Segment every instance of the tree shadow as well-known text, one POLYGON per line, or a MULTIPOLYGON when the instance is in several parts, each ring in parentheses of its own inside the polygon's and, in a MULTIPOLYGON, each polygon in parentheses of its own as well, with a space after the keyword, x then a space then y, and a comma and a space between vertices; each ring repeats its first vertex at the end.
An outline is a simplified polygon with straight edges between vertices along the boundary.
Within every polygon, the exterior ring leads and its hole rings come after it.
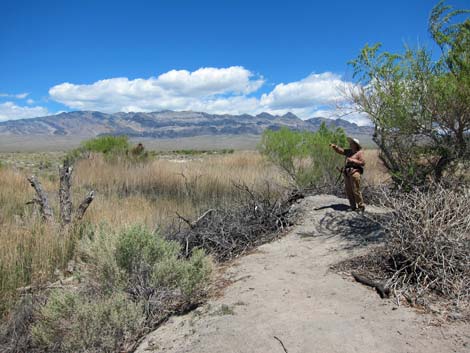
MULTIPOLYGON (((326 213, 322 218, 314 232, 306 233, 298 233, 302 238, 315 237, 327 237, 325 238, 339 237, 344 240, 343 249, 350 249, 362 247, 382 241, 385 234, 385 232, 380 223, 380 219, 386 215, 364 215, 353 212, 336 212, 332 211, 326 213)), ((330 206, 322 208, 332 208, 330 206)))

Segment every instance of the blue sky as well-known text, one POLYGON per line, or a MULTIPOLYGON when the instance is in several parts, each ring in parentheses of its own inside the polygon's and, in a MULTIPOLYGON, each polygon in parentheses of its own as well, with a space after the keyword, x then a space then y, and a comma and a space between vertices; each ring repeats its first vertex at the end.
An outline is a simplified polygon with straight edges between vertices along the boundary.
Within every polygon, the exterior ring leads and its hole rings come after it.
MULTIPOLYGON (((132 111, 146 111, 166 109, 183 110, 200 110, 217 113, 256 113, 264 110, 276 113, 292 111, 305 118, 315 115, 327 115, 333 105, 342 98, 334 91, 338 84, 347 86, 351 84, 351 69, 347 64, 366 43, 382 42, 388 51, 400 51, 404 44, 431 44, 427 29, 427 20, 434 1, 425 0, 369 1, 317 1, 201 0, 129 1, 65 0, 50 1, 0 0, 0 120, 25 118, 71 110, 132 111)), ((449 0, 455 8, 469 8, 469 0, 449 0)), ((363 123, 360 117, 351 118, 363 123)))

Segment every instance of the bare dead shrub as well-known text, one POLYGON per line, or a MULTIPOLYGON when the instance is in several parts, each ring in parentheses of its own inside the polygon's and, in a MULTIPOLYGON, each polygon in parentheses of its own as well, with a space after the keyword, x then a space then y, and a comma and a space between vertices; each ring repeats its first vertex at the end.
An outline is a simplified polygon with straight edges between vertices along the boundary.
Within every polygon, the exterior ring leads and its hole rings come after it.
POLYGON ((274 198, 269 187, 263 192, 251 190, 247 185, 234 185, 234 187, 242 191, 245 197, 242 197, 231 205, 209 210, 195 221, 190 221, 180 216, 181 221, 187 225, 185 226, 181 223, 171 231, 169 237, 180 242, 184 247, 186 255, 190 255, 194 248, 202 248, 219 261, 226 261, 253 248, 276 238, 291 222, 288 215, 290 206, 297 198, 304 197, 300 194, 292 194, 284 197, 274 198))
POLYGON ((450 189, 437 184, 424 191, 417 190, 407 193, 383 192, 381 202, 393 211, 379 219, 386 232, 384 245, 375 249, 370 255, 355 259, 349 263, 349 268, 353 267, 372 272, 372 277, 387 277, 386 285, 396 294, 397 298, 404 297, 412 304, 416 303, 426 305, 431 303, 433 298, 439 298, 445 302, 453 304, 453 311, 468 312, 470 305, 470 218, 469 214, 470 204, 470 189, 466 187, 450 189))

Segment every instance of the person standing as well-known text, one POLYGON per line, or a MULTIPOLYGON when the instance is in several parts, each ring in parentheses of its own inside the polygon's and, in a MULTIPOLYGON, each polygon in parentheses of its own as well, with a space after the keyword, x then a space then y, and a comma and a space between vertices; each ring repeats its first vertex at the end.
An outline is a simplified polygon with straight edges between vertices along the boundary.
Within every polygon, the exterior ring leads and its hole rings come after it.
POLYGON ((364 153, 362 148, 358 139, 347 137, 350 149, 344 149, 334 144, 329 145, 334 149, 336 153, 346 156, 346 163, 343 172, 345 183, 345 190, 352 210, 356 210, 364 212, 365 208, 362 195, 360 188, 361 181, 361 177, 364 171, 365 164, 364 153))

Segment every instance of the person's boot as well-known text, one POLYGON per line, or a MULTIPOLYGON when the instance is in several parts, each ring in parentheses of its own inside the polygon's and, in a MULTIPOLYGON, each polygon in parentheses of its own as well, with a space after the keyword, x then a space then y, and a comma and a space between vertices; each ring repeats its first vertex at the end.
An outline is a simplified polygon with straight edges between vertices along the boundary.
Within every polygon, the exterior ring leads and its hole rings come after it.
POLYGON ((364 214, 365 210, 365 206, 360 206, 355 209, 353 210, 361 214, 364 214))

